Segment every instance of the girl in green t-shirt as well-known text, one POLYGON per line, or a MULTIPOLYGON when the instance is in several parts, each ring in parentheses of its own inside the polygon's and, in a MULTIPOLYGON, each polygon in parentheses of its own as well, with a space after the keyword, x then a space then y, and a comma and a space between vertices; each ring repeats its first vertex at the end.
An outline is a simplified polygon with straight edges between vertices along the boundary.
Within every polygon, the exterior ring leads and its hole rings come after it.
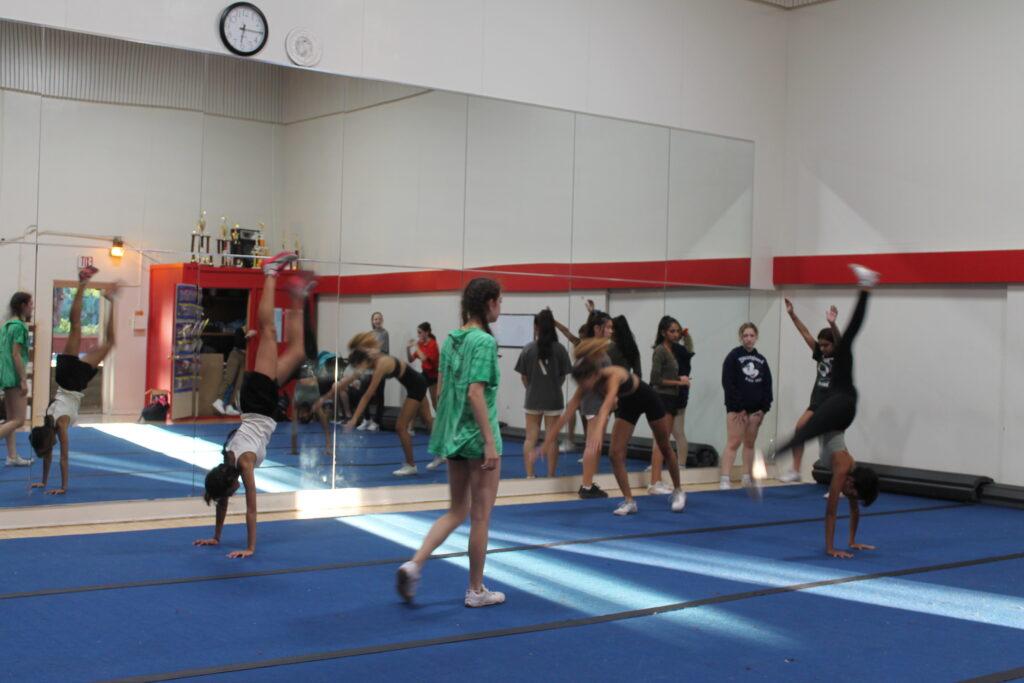
POLYGON ((32 316, 32 296, 24 292, 16 292, 10 300, 10 309, 11 317, 0 328, 0 386, 3 390, 7 420, 0 426, 0 439, 6 439, 8 453, 6 462, 8 466, 31 466, 31 460, 21 458, 16 451, 15 432, 24 424, 27 404, 28 324, 32 316))
POLYGON ((496 343, 489 327, 500 315, 501 292, 499 283, 487 278, 475 278, 466 285, 461 302, 462 327, 449 333, 441 352, 439 371, 439 399, 429 452, 447 459, 451 500, 449 510, 434 523, 414 557, 400 567, 397 573, 397 591, 407 603, 414 597, 423 565, 431 555, 465 519, 471 512, 469 586, 465 594, 465 606, 480 607, 499 604, 505 601, 504 593, 488 590, 483 584, 483 573, 488 540, 490 515, 494 504, 500 478, 501 439, 497 419, 497 392, 500 377, 496 343))

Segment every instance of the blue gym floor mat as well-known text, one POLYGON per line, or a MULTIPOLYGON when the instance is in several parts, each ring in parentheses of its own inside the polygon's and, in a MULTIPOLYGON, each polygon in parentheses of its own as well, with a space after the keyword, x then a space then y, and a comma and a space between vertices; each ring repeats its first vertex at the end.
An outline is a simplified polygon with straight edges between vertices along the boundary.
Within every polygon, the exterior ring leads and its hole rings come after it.
MULTIPOLYGON (((1020 511, 886 495, 861 520, 860 540, 880 546, 847 562, 826 558, 822 552, 821 488, 802 486, 769 489, 762 505, 736 491, 691 494, 686 513, 669 513, 666 498, 640 497, 640 514, 622 519, 610 515, 614 500, 499 507, 494 510, 486 583, 509 594, 506 606, 467 611, 460 602, 466 582, 465 529, 460 529, 440 551, 458 555, 428 562, 415 607, 400 605, 393 593, 393 572, 439 512, 406 513, 261 524, 256 558, 228 561, 223 553, 242 544, 244 526, 227 527, 221 548, 193 548, 188 542, 209 532, 207 528, 0 541, 0 552, 13 560, 0 604, 0 640, 14 652, 29 653, 41 634, 61 646, 45 648, 45 670, 29 656, 5 664, 13 679, 88 680, 317 656, 377 647, 386 652, 236 674, 236 680, 321 679, 372 673, 427 680, 472 666, 493 678, 608 678, 633 673, 649 678, 847 678, 854 671, 879 678, 947 680, 1020 666, 1019 644, 1024 618, 1019 559, 952 568, 948 565, 1019 553, 1020 511), (134 581, 183 580, 218 574, 237 577, 13 598, 12 593, 134 581), (526 631, 462 643, 447 642, 508 629, 526 631), (636 610, 654 611, 635 618, 587 623, 636 610), (958 653, 957 667, 938 665, 941 651, 958 653), (396 645, 433 640, 433 646, 390 652, 396 645), (797 593, 777 591, 817 582, 826 584, 797 593), (425 668, 430 660, 445 663, 441 670, 425 668)), ((840 520, 837 537, 844 538, 847 522, 840 520)))
MULTIPOLYGON (((206 471, 221 460, 220 448, 235 425, 231 423, 193 425, 100 425, 71 428, 69 464, 70 492, 64 496, 51 496, 29 486, 29 481, 41 481, 42 463, 34 457, 32 467, 0 467, 0 507, 5 507, 200 496, 206 471), (130 439, 144 439, 144 445, 130 439)), ((336 434, 336 459, 326 452, 322 430, 317 424, 300 426, 297 454, 291 454, 291 424, 281 423, 271 440, 265 462, 257 471, 257 487, 262 493, 331 488, 369 487, 447 482, 445 467, 429 471, 426 466, 433 458, 427 451, 428 436, 421 430, 413 439, 414 455, 420 473, 411 477, 396 477, 391 473, 404 463, 403 450, 394 432, 336 434)), ((521 440, 504 439, 503 477, 525 477, 521 440)), ((556 476, 580 474, 579 453, 568 453, 560 455, 556 476)), ((59 457, 55 455, 47 488, 56 488, 60 483, 59 457)), ((26 434, 17 435, 19 453, 31 453, 26 434)), ((627 460, 627 469, 634 471, 645 468, 645 461, 627 460)), ((611 472, 609 458, 603 456, 598 472, 611 472)), ((546 473, 546 460, 537 464, 538 473, 546 473)))

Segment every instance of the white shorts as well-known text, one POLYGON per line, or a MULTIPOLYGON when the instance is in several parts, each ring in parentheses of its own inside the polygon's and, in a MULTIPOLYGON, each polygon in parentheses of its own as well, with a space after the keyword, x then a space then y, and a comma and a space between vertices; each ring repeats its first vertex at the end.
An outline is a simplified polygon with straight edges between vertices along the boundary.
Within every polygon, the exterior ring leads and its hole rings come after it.
POLYGON ((70 391, 58 386, 56 390, 55 398, 47 409, 46 414, 52 416, 55 421, 62 417, 67 416, 69 419, 69 426, 74 425, 77 421, 79 415, 80 405, 84 396, 83 392, 70 391))
POLYGON ((837 452, 847 450, 845 439, 845 432, 841 431, 828 432, 819 438, 820 455, 819 456, 820 460, 829 467, 831 466, 832 455, 837 452))
POLYGON ((225 450, 234 454, 236 464, 239 457, 245 453, 250 452, 256 456, 255 466, 259 467, 265 460, 268 443, 277 425, 276 421, 269 417, 258 413, 242 413, 241 418, 241 423, 227 444, 225 450))
POLYGON ((542 415, 546 417, 556 417, 561 415, 563 411, 561 410, 541 410, 525 409, 525 413, 528 415, 542 415))

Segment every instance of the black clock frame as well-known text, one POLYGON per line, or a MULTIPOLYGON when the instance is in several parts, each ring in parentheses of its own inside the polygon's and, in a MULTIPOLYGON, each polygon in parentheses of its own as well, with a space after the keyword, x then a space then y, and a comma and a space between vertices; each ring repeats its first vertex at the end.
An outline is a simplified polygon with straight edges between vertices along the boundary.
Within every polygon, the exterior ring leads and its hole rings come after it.
POLYGON ((241 1, 243 2, 235 2, 226 7, 221 13, 219 21, 219 32, 222 43, 228 50, 236 55, 246 57, 254 55, 260 52, 266 45, 269 38, 269 24, 263 12, 256 6, 250 2, 241 1), (225 23, 229 13, 234 9, 239 7, 245 7, 251 9, 257 13, 263 21, 265 28, 264 38, 259 47, 252 51, 244 52, 236 49, 229 41, 225 33, 225 23))

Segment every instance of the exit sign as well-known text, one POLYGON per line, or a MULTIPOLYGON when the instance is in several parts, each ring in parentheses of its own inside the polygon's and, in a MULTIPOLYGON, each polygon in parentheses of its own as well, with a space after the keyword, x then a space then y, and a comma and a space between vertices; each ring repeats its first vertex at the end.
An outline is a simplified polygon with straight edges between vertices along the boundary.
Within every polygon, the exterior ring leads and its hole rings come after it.
POLYGON ((78 256, 78 269, 81 270, 81 269, 93 266, 93 256, 78 256))

